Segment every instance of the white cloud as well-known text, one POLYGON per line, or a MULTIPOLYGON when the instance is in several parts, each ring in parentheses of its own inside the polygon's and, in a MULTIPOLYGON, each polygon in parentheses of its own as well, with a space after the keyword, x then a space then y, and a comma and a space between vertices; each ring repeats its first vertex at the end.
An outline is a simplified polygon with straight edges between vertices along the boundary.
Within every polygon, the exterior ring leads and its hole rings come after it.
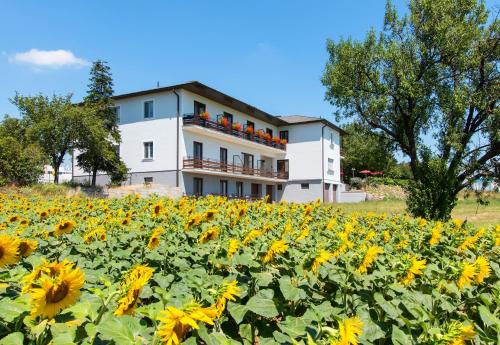
POLYGON ((79 67, 89 65, 89 62, 81 58, 77 57, 70 51, 61 49, 55 50, 45 50, 31 49, 29 51, 15 54, 13 58, 9 59, 11 62, 15 62, 29 64, 41 67, 50 67, 55 68, 73 66, 79 67))

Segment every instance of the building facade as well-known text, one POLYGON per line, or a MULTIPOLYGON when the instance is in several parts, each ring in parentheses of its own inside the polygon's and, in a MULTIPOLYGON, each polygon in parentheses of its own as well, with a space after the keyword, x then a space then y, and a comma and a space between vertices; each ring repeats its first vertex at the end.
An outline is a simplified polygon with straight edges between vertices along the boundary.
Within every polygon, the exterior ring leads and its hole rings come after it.
MULTIPOLYGON (((274 116, 198 82, 191 82, 183 84, 115 96, 114 100, 122 141, 116 148, 129 170, 129 177, 125 184, 140 184, 144 183, 165 184, 178 188, 187 195, 205 195, 212 194, 243 198, 260 198, 266 196, 272 201, 284 200, 302 202, 320 199, 326 202, 334 202, 338 200, 337 190, 340 183, 340 146, 342 130, 325 119, 303 116, 274 116)), ((89 175, 78 167, 73 158, 73 179, 82 182, 89 179, 89 175)), ((98 174, 98 184, 106 184, 110 179, 104 174, 98 174)))

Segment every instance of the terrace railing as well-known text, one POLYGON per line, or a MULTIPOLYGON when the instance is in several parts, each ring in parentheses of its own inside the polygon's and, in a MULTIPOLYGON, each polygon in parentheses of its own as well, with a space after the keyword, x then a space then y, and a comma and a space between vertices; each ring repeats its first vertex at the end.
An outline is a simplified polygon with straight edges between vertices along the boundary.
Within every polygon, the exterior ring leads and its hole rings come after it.
POLYGON ((248 133, 245 131, 232 128, 231 123, 225 126, 217 121, 209 120, 204 119, 197 115, 189 114, 185 114, 183 117, 183 126, 195 125, 207 128, 231 135, 242 139, 250 141, 259 143, 264 145, 282 150, 286 150, 286 145, 284 144, 275 142, 259 136, 254 133, 248 133))
POLYGON ((236 164, 233 164, 211 159, 203 159, 192 157, 185 157, 183 160, 183 169, 200 169, 209 171, 213 171, 236 174, 257 176, 258 177, 262 177, 280 179, 288 179, 288 172, 284 171, 272 171, 262 168, 257 168, 248 167, 236 164))

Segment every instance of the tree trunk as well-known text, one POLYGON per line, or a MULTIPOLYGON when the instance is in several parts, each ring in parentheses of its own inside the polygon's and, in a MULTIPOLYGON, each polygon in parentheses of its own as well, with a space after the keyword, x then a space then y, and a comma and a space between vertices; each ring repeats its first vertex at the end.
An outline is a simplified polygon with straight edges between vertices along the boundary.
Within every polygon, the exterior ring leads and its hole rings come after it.
POLYGON ((97 173, 97 169, 93 169, 92 174, 92 178, 91 185, 92 187, 96 187, 96 181, 97 173))
POLYGON ((54 170, 54 184, 59 184, 59 174, 58 174, 60 166, 59 164, 56 164, 53 166, 54 170))

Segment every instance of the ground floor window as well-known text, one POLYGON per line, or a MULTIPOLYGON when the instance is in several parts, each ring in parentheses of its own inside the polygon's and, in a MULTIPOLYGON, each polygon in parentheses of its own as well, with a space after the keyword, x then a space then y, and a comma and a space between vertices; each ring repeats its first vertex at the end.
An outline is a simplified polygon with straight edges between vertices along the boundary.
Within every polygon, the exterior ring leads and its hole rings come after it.
POLYGON ((228 181, 226 180, 220 180, 220 195, 225 196, 227 196, 228 192, 228 181))
POLYGON ((203 179, 201 178, 195 177, 193 180, 194 189, 193 191, 195 196, 202 196, 203 194, 203 179))
POLYGON ((144 177, 144 183, 147 184, 152 184, 153 182, 153 177, 144 177))
POLYGON ((279 191, 283 190, 283 185, 282 184, 278 184, 277 186, 277 190, 279 191))
POLYGON ((301 189, 309 189, 309 183, 301 183, 301 189))
POLYGON ((236 184, 236 195, 239 197, 243 197, 243 182, 239 181, 237 181, 236 184))

